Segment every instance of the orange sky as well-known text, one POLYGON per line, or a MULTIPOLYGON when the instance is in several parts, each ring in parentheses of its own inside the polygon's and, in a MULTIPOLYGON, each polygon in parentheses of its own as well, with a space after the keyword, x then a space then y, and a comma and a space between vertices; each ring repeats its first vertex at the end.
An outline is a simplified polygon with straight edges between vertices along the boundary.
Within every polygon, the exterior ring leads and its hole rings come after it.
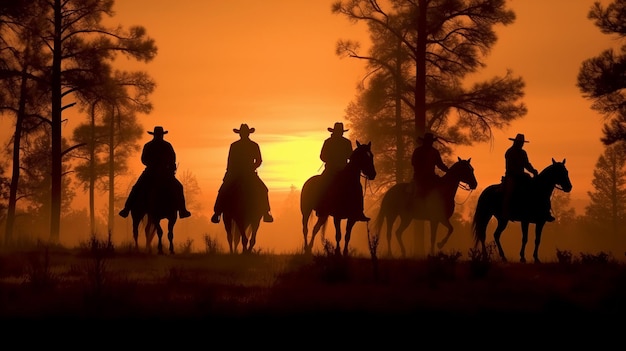
MULTIPOLYGON (((224 172, 229 144, 239 137, 231 131, 244 122, 257 129, 251 137, 260 144, 264 161, 258 172, 270 188, 270 195, 287 190, 292 185, 300 188, 303 182, 320 169, 319 151, 323 139, 329 135, 326 128, 343 119, 345 108, 355 95, 355 86, 365 73, 360 61, 340 58, 334 52, 336 40, 362 38, 362 44, 368 44, 364 25, 355 25, 330 11, 331 1, 309 1, 275 0, 183 1, 178 8, 163 0, 117 1, 115 20, 125 26, 136 24, 144 25, 160 50, 154 62, 138 67, 147 70, 158 85, 153 97, 155 111, 141 119, 147 129, 161 124, 170 132, 167 136, 177 150, 181 170, 189 170, 197 176, 210 208, 224 172)), ((493 143, 458 149, 456 155, 463 158, 472 157, 480 188, 499 181, 504 169, 504 152, 512 143, 507 139, 523 132, 530 143, 525 145, 532 163, 540 170, 549 165, 551 159, 566 160, 574 188, 571 196, 586 199, 598 156, 602 153, 600 116, 589 108, 590 103, 582 98, 575 84, 580 63, 617 42, 602 33, 585 17, 594 0, 513 0, 508 3, 518 17, 513 25, 498 28, 499 40, 488 58, 484 76, 504 75, 506 68, 523 77, 527 84, 525 101, 529 114, 506 131, 495 131, 493 143)), ((137 156, 137 168, 142 167, 137 156)))
MULTIPOLYGON (((244 0, 216 1, 184 1, 185 5, 172 9, 170 1, 135 0, 117 2, 115 19, 124 26, 139 24, 145 26, 160 50, 155 60, 143 67, 156 79, 158 86, 153 98, 155 111, 142 119, 145 126, 162 125, 171 132, 166 136, 176 147, 181 170, 188 169, 198 177, 205 196, 213 197, 223 175, 228 147, 238 137, 231 130, 246 122, 257 130, 252 136, 261 146, 264 160, 259 172, 272 192, 287 190, 292 184, 299 188, 306 179, 320 169, 319 149, 324 138, 329 135, 326 128, 343 119, 344 110, 355 94, 355 87, 365 71, 358 60, 341 59, 333 53, 337 39, 366 38, 363 25, 354 25, 341 16, 330 14, 331 1, 268 0, 263 2, 244 0)), ((503 153, 512 143, 507 139, 523 132, 529 142, 526 146, 532 163, 540 170, 547 166, 552 158, 559 160, 566 158, 574 188, 572 196, 585 198, 590 186, 595 162, 603 150, 599 141, 602 120, 598 114, 589 109, 590 103, 582 98, 575 84, 580 63, 617 42, 602 33, 585 17, 594 0, 513 0, 508 3, 518 17, 513 25, 498 28, 499 40, 486 61, 485 77, 504 74, 507 68, 524 78, 527 84, 525 101, 529 114, 505 131, 496 131, 493 142, 457 150, 457 155, 463 158, 472 157, 480 188, 498 182, 503 172, 503 153)))
MULTIPOLYGON (((116 15, 112 22, 124 26, 143 25, 158 46, 158 56, 149 64, 132 64, 124 68, 145 70, 157 81, 157 88, 152 97, 154 109, 150 115, 139 117, 146 130, 161 124, 169 133, 166 137, 174 146, 178 154, 179 171, 191 171, 197 178, 202 189, 205 209, 210 211, 224 172, 229 144, 239 138, 232 130, 244 122, 257 129, 252 138, 260 144, 264 160, 259 173, 270 189, 270 198, 276 199, 293 184, 299 189, 306 179, 320 170, 319 149, 334 121, 343 121, 344 110, 356 93, 356 85, 364 74, 363 66, 358 60, 342 59, 335 55, 335 45, 338 39, 362 39, 362 44, 368 44, 364 25, 354 25, 343 17, 331 13, 331 0, 228 0, 181 0, 176 8, 167 0, 117 0, 115 7, 116 15)), ((512 143, 507 139, 523 132, 530 142, 526 145, 532 164, 541 171, 552 159, 566 159, 574 187, 572 197, 586 199, 590 189, 593 169, 602 149, 600 141, 602 121, 599 115, 591 110, 575 85, 577 73, 582 61, 617 43, 599 31, 585 16, 595 0, 511 0, 508 5, 516 12, 517 20, 510 26, 497 28, 499 40, 486 61, 485 77, 505 74, 506 68, 523 77, 527 84, 525 100, 529 114, 505 131, 495 131, 493 143, 457 149, 456 156, 464 158, 472 157, 480 189, 499 181, 504 169, 504 152, 512 143)), ((133 161, 138 174, 142 168, 138 154, 133 161)), ((151 138, 146 132, 143 143, 151 138)), ((69 127, 81 120, 70 121, 69 127)))

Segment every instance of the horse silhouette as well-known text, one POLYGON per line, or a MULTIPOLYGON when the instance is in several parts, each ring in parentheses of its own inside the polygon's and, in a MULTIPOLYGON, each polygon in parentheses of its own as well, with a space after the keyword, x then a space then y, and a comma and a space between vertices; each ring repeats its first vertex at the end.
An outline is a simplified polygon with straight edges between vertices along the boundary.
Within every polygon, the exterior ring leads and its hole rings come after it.
MULTIPOLYGON (((235 182, 229 192, 228 196, 225 196, 224 207, 222 214, 225 229, 229 246, 230 253, 237 253, 240 241, 242 245, 242 253, 251 253, 256 243, 256 237, 262 217, 267 211, 264 205, 265 200, 261 193, 264 189, 259 188, 259 183, 245 177, 239 181, 235 182)), ((256 176, 254 173, 249 176, 256 176)))
POLYGON ((163 254, 162 238, 164 231, 161 225, 161 220, 166 219, 168 222, 167 226, 170 254, 174 254, 174 246, 173 242, 174 234, 174 226, 178 217, 175 198, 168 179, 163 177, 157 177, 148 182, 146 189, 138 195, 138 199, 131 205, 130 212, 132 220, 132 228, 135 245, 135 249, 139 250, 138 240, 140 223, 145 223, 144 229, 146 240, 146 250, 151 253, 151 243, 156 233, 158 238, 158 254, 163 254))
POLYGON ((410 224, 412 220, 428 220, 430 225, 431 238, 430 253, 434 255, 437 230, 439 223, 447 228, 447 235, 436 245, 440 249, 444 248, 453 231, 453 227, 449 220, 455 209, 455 197, 457 190, 463 183, 472 190, 476 189, 477 185, 473 167, 470 163, 471 159, 464 160, 459 157, 457 162, 451 166, 449 170, 439 181, 435 188, 423 199, 417 199, 411 190, 411 183, 398 183, 391 187, 383 196, 378 214, 374 221, 375 234, 379 234, 384 222, 386 222, 388 256, 392 256, 391 245, 392 229, 395 222, 400 216, 400 223, 395 233, 403 257, 406 257, 406 250, 402 240, 402 234, 410 224))
POLYGON ((327 186, 323 175, 314 175, 304 183, 301 193, 300 206, 302 217, 302 228, 304 239, 304 251, 309 254, 312 252, 315 236, 326 224, 329 216, 332 216, 336 232, 336 244, 335 253, 341 255, 340 242, 342 237, 341 226, 341 220, 346 219, 346 224, 343 255, 348 255, 348 247, 352 229, 358 217, 363 213, 359 198, 348 192, 356 188, 354 185, 360 186, 360 178, 362 174, 366 179, 371 180, 375 179, 376 175, 371 148, 371 142, 362 145, 357 139, 356 147, 353 151, 346 166, 336 174, 328 186, 327 186), (317 220, 313 228, 310 243, 308 239, 308 224, 314 209, 316 212, 317 220))
POLYGON ((535 263, 541 263, 538 254, 542 231, 546 221, 546 211, 549 205, 552 193, 555 188, 570 193, 572 186, 567 169, 565 165, 565 158, 561 163, 552 159, 552 163, 531 180, 528 189, 524 189, 523 193, 527 195, 527 199, 519 206, 514 207, 510 218, 506 218, 503 214, 503 183, 490 185, 480 194, 477 204, 472 223, 473 234, 475 246, 481 245, 482 253, 485 259, 488 255, 485 245, 487 225, 492 217, 497 218, 497 226, 494 232, 494 237, 500 257, 503 261, 507 261, 500 240, 500 236, 507 226, 509 221, 520 221, 522 231, 522 240, 520 254, 520 262, 526 262, 525 249, 528 239, 528 231, 530 222, 535 224, 535 245, 533 255, 535 263))

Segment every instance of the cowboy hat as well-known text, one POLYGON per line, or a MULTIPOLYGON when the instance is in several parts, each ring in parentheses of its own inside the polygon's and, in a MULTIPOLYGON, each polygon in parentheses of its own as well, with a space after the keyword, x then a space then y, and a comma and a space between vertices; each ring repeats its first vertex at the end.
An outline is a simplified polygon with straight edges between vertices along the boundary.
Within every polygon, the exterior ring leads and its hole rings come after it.
POLYGON ((233 131, 238 134, 242 133, 247 134, 245 133, 250 134, 255 132, 255 128, 248 128, 250 127, 246 124, 241 124, 240 128, 238 129, 234 128, 233 131))
POLYGON ((426 143, 432 143, 438 139, 438 138, 434 136, 434 134, 430 132, 426 132, 423 137, 417 137, 421 140, 426 143))
POLYGON ((515 138, 507 138, 510 140, 516 142, 524 143, 528 143, 530 141, 526 141, 525 138, 524 134, 518 133, 515 138))
POLYGON ((339 122, 337 122, 334 124, 334 128, 327 128, 328 131, 334 133, 343 133, 348 131, 346 128, 344 131, 344 127, 343 123, 339 122))
POLYGON ((164 131, 163 127, 161 126, 155 126, 153 131, 148 131, 147 133, 151 135, 163 135, 168 133, 168 131, 164 131))

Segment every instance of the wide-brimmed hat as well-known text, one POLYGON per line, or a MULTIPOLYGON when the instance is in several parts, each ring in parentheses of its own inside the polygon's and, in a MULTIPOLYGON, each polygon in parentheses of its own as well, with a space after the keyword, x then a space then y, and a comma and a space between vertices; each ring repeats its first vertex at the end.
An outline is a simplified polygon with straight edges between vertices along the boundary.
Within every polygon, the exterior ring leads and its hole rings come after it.
POLYGON ((528 143, 530 141, 526 141, 525 138, 524 134, 518 133, 515 138, 507 138, 510 140, 516 142, 524 143, 528 143))
POLYGON ((250 134, 255 132, 255 128, 248 128, 250 127, 246 124, 241 124, 240 128, 238 129, 234 128, 233 131, 238 134, 242 134, 240 133, 246 134, 250 134))
POLYGON ((433 133, 428 132, 426 133, 425 133, 423 137, 417 137, 425 143, 429 143, 431 144, 439 138, 435 137, 433 133))
POLYGON ((162 126, 155 126, 153 131, 151 131, 146 132, 151 135, 163 135, 168 133, 168 131, 165 131, 162 126))
POLYGON ((327 128, 328 131, 334 133, 343 133, 348 131, 346 128, 344 131, 344 127, 343 123, 339 122, 336 122, 333 128, 327 128))

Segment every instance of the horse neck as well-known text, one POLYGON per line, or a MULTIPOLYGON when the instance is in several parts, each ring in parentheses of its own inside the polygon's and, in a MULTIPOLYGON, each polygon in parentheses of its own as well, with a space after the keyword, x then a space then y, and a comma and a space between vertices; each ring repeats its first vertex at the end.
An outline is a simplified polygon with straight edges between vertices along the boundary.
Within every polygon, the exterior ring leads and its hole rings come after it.
POLYGON ((549 179, 549 174, 545 172, 542 172, 536 176, 538 177, 533 178, 536 190, 538 194, 550 196, 556 185, 557 184, 549 179))
POLYGON ((355 179, 359 179, 360 177, 361 171, 361 167, 355 164, 356 163, 349 162, 345 167, 342 172, 345 177, 352 180, 355 179))
POLYGON ((451 193, 453 196, 456 195, 460 181, 459 177, 455 172, 451 172, 449 171, 442 177, 441 182, 441 188, 443 192, 447 193, 451 193))

